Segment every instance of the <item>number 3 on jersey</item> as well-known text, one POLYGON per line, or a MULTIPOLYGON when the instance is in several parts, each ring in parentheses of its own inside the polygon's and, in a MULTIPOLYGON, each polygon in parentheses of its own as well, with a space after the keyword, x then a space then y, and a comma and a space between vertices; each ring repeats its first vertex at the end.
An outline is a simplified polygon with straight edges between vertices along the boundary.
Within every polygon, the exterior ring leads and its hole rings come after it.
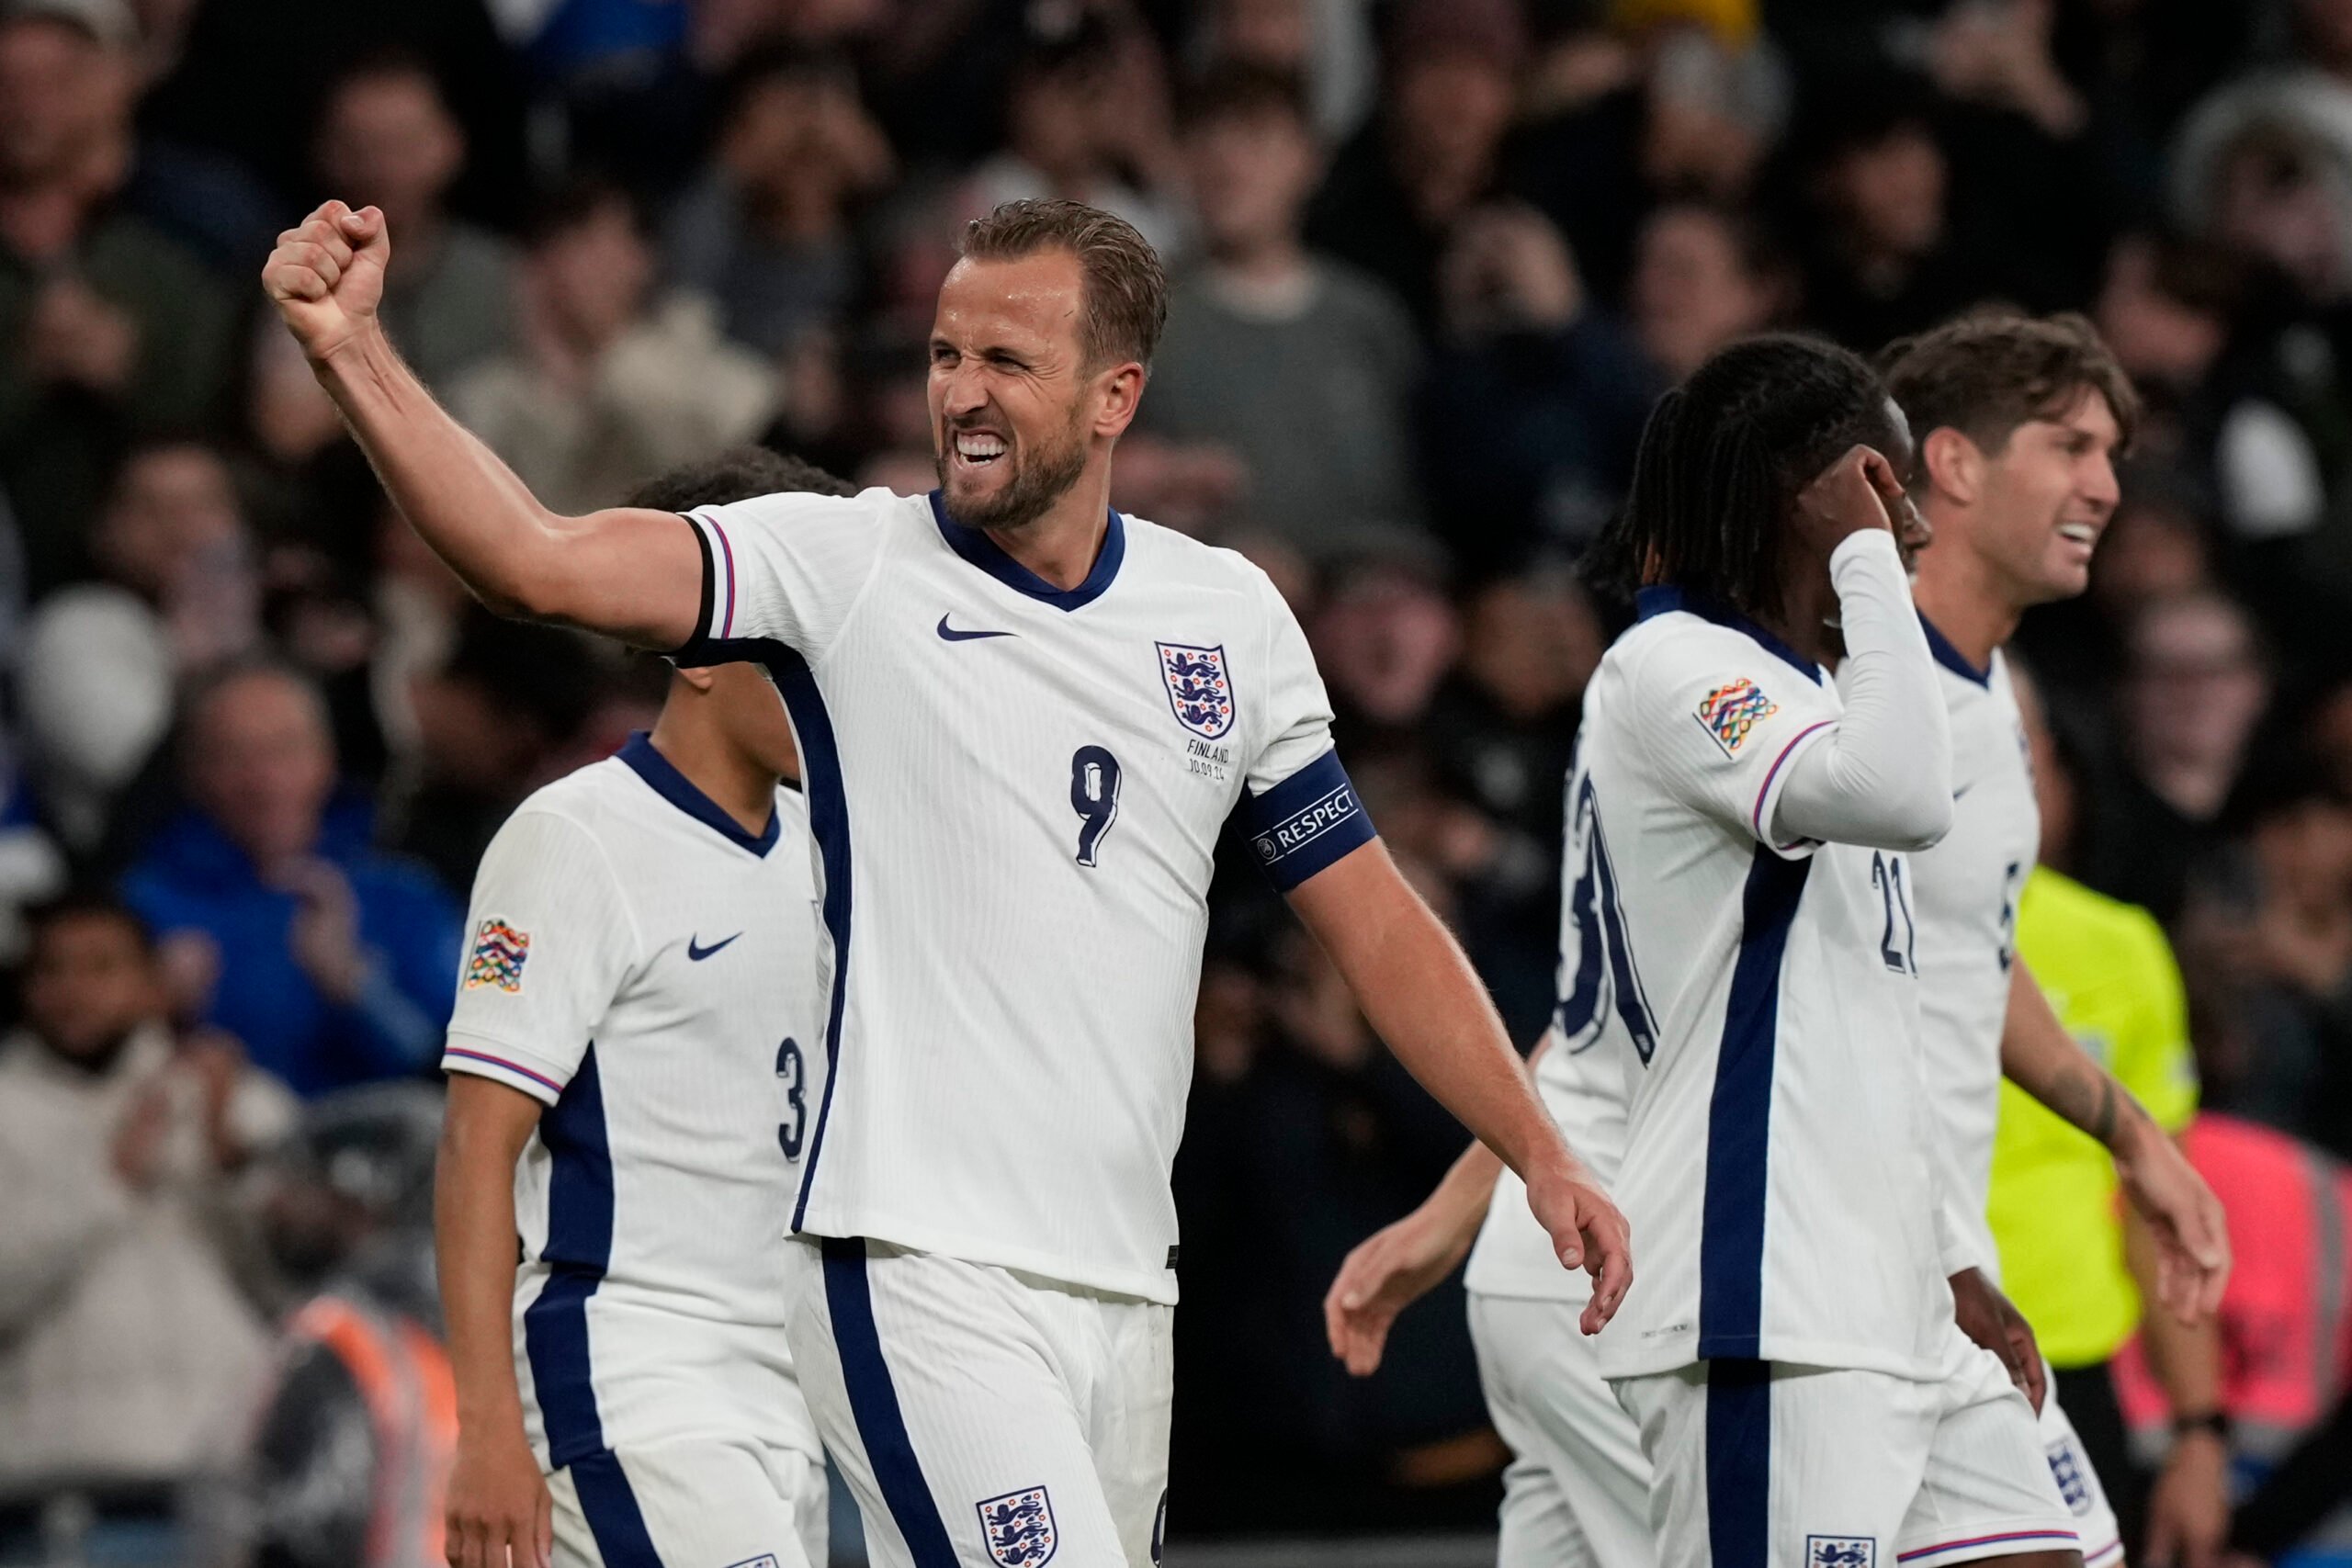
POLYGON ((1072 755, 1069 791, 1070 805, 1082 819, 1075 856, 1080 867, 1094 868, 1099 846, 1116 818, 1121 773, 1120 764, 1105 748, 1090 744, 1077 750, 1072 755))

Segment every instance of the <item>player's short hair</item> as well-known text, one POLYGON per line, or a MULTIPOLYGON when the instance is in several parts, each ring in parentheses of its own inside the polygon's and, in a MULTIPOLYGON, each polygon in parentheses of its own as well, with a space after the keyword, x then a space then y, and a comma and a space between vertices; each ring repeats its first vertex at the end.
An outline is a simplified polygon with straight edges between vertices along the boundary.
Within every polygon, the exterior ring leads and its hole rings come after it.
POLYGON ((1641 436, 1629 501, 1585 557, 1584 573, 1598 590, 1626 599, 1645 584, 1667 583, 1753 616, 1778 613, 1783 543, 1797 492, 1854 444, 1883 446, 1896 436, 1896 413, 1878 376, 1861 357, 1824 339, 1793 333, 1744 338, 1718 351, 1654 407, 1641 436))
POLYGON ((961 258, 982 261, 1014 261, 1050 249, 1067 250, 1080 262, 1084 281, 1084 316, 1080 339, 1090 366, 1100 366, 1131 359, 1148 366, 1166 321, 1168 282, 1158 253, 1130 223, 1114 214, 1070 200, 1023 199, 1005 203, 967 225, 958 249, 961 258))
POLYGON ((763 446, 743 445, 708 458, 674 468, 639 485, 624 502, 631 508, 684 513, 704 506, 723 505, 768 494, 799 492, 841 497, 855 494, 854 487, 814 464, 763 446))
POLYGON ((1187 132, 1227 121, 1282 118, 1291 120, 1305 135, 1314 136, 1312 114, 1306 86, 1297 73, 1281 67, 1231 60, 1213 66, 1183 94, 1179 105, 1180 124, 1187 132))
POLYGON ((1987 453, 2000 453, 2018 427, 2036 419, 2063 419, 2087 390, 2103 397, 2128 446, 2140 417, 2142 402, 2127 373, 2086 318, 2075 311, 2038 317, 2009 309, 1993 308, 1970 311, 1918 335, 1898 340, 1883 350, 1879 361, 1890 389, 1920 442, 1939 427, 1957 429, 1987 453))

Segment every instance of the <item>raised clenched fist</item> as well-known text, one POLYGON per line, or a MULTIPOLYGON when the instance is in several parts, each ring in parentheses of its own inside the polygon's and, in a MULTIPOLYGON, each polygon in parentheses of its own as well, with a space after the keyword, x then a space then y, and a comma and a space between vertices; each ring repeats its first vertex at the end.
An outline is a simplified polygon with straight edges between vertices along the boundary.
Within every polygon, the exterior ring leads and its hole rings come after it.
POLYGON ((305 355, 314 361, 325 359, 374 324, 390 251, 386 220, 375 206, 355 210, 340 200, 330 200, 314 210, 298 226, 282 232, 262 272, 265 287, 305 355))

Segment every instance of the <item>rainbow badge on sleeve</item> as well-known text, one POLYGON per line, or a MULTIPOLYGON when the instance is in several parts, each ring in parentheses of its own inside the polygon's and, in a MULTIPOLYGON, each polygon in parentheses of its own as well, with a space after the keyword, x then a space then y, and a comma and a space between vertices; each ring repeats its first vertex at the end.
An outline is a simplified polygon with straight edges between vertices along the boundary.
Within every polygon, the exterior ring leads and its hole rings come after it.
POLYGON ((1777 707, 1750 679, 1741 678, 1709 691, 1699 706, 1695 716, 1726 756, 1734 756, 1756 723, 1778 712, 1777 707))
POLYGON ((464 982, 465 989, 493 987, 512 993, 521 991, 523 971, 529 953, 530 939, 528 934, 497 919, 486 919, 479 925, 469 959, 464 982))

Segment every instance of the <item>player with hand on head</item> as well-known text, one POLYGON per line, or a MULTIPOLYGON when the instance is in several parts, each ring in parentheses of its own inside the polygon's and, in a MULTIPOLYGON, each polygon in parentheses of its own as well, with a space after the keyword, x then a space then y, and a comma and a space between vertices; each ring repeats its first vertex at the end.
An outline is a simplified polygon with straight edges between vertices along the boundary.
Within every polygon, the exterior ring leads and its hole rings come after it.
POLYGON ((756 659, 776 677, 800 743, 820 874, 829 1077, 809 1139, 784 1288, 793 1352, 821 1433, 858 1496, 877 1562, 930 1568, 1045 1560, 1091 1565, 1155 1560, 1164 1518, 1176 1227, 1168 1176, 1182 1123, 1213 849, 1238 807, 1263 867, 1328 950, 1397 1057, 1515 1171, 1560 1263, 1597 1271, 1596 1318, 1615 1310, 1632 1277, 1626 1226, 1545 1114, 1462 952, 1395 869, 1330 747, 1329 702, 1296 620, 1254 566, 1109 507, 1112 451, 1136 413, 1165 311, 1165 279, 1152 250, 1121 220, 1069 202, 1012 202, 973 223, 938 299, 928 387, 940 489, 924 498, 776 496, 677 515, 639 508, 557 516, 436 406, 392 352, 375 317, 390 242, 379 214, 330 203, 282 237, 263 275, 272 297, 411 525, 493 606, 701 656, 756 659))
POLYGON ((1917 1077, 1906 860, 1948 818, 1945 741, 1927 654, 1898 564, 1928 538, 1883 458, 1908 463, 1908 434, 1867 367, 1821 344, 1766 338, 1727 349, 1654 416, 1631 509, 1595 565, 1620 588, 1638 587, 1643 620, 1611 652, 1593 687, 1569 796, 1559 1011, 1534 1067, 1544 1100, 1607 1178, 1634 1129, 1623 1190, 1656 1258, 1686 1260, 1648 1310, 1588 1346, 1563 1331, 1574 1297, 1526 1268, 1526 1247, 1490 1164, 1468 1154, 1428 1202, 1351 1254, 1325 1303, 1335 1350, 1360 1371, 1374 1360, 1393 1314, 1457 1262, 1484 1218, 1469 1276, 1473 1329, 1497 1422, 1516 1450, 1503 1513, 1503 1562, 1864 1562, 1898 1548, 1956 1562, 2073 1541, 2005 1374, 2038 1399, 2041 1381, 2021 1321, 1962 1253, 1950 1194, 1926 1155, 1930 1117, 1917 1077), (1641 1373, 1618 1386, 1650 1418, 1643 1438, 1601 1375, 1610 1361, 1641 1373), (1803 484, 1841 440, 1881 443, 1877 450, 1803 484), (1962 1551, 1930 1535, 1953 1518, 1984 1523, 1962 1551), (1817 684, 1820 662, 1843 656, 1839 687, 1817 684), (1883 511, 1849 482, 1868 472, 1883 511))
MULTIPOLYGON (((756 665, 678 669, 654 730, 525 800, 490 844, 472 890, 469 949, 443 1061, 450 1089, 435 1192, 439 1271, 460 1416, 446 1533, 451 1568, 770 1562, 784 1568, 823 1568, 827 1539, 825 1460, 785 1337, 786 1219, 797 1194, 821 1074, 819 936, 794 735, 777 693, 756 665)), ((798 461, 747 448, 651 480, 631 503, 672 513, 780 492, 846 496, 847 485, 798 461)))
MULTIPOLYGON (((1915 861, 1924 1060, 1948 1172, 1978 1262, 1997 1274, 1998 1257, 1986 1216, 2002 1075, 2111 1151, 2125 1194, 2144 1288, 2160 1310, 2145 1320, 2153 1351, 2180 1415, 2211 1416, 2221 1409, 2216 1314, 2230 1261, 2221 1205, 2163 1127, 2066 1032, 2013 947, 2018 898, 2036 861, 2041 830, 2023 716, 2001 649, 2028 608, 2083 592, 2094 548, 2120 495, 2112 457, 2128 438, 2139 404, 2126 375, 2084 318, 1989 311, 1968 314, 1885 351, 1885 377, 1919 444, 1915 492, 1937 536, 1918 567, 1916 592, 1954 736, 1953 831, 1915 861)), ((2168 1559, 2176 1543, 2200 1568, 2221 1549, 2228 1520, 2226 1456, 2213 1430, 2204 1427, 2177 1444, 2151 1536, 2168 1559)), ((2054 1397, 2041 1405, 2041 1438, 2080 1529, 2087 1568, 2113 1568, 2125 1555, 2116 1515, 2073 1425, 2054 1397)))

